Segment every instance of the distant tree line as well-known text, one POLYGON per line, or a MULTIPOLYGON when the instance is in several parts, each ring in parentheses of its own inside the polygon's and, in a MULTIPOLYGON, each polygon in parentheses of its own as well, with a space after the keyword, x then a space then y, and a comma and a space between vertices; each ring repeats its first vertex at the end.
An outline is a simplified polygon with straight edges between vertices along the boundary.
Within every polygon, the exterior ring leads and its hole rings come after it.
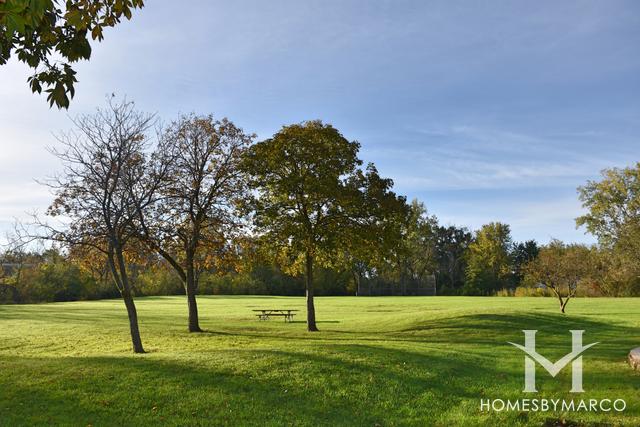
MULTIPOLYGON (((557 240, 541 246, 534 241, 514 243, 496 233, 497 229, 509 229, 506 224, 496 223, 485 225, 475 233, 453 226, 439 226, 432 215, 421 218, 432 224, 426 239, 407 238, 402 241, 403 246, 423 242, 397 262, 386 261, 376 267, 361 262, 351 268, 319 268, 314 276, 314 287, 317 295, 356 295, 363 282, 395 287, 401 295, 402 288, 414 283, 424 284, 428 276, 435 275, 438 295, 495 295, 552 296, 555 282, 546 281, 543 275, 555 268, 558 276, 571 267, 579 271, 575 289, 579 296, 637 296, 640 292, 638 274, 633 265, 625 261, 622 254, 608 249, 578 244, 566 244, 557 240)), ((85 254, 68 253, 56 247, 38 252, 8 251, 0 255, 3 267, 0 283, 0 303, 35 303, 115 298, 120 295, 114 287, 105 262, 87 258, 85 254)), ((286 271, 275 262, 254 254, 238 255, 234 265, 225 269, 211 268, 200 271, 198 293, 205 295, 277 295, 300 296, 305 294, 304 277, 286 271)), ((185 289, 178 274, 161 257, 149 257, 129 265, 133 294, 139 296, 184 295, 185 289)), ((412 209, 425 209, 419 202, 413 200, 412 209)))
POLYGON ((473 233, 463 227, 441 224, 418 199, 410 202, 393 191, 393 181, 380 176, 375 166, 358 158, 360 143, 348 140, 330 125, 316 120, 285 126, 272 137, 259 142, 226 119, 218 120, 211 116, 185 115, 161 129, 155 116, 139 112, 131 102, 109 99, 106 108, 73 119, 74 130, 60 136, 57 155, 64 167, 62 173, 48 182, 55 196, 45 219, 39 218, 19 231, 13 244, 1 255, 0 302, 21 303, 121 297, 127 308, 134 351, 143 352, 134 299, 138 295, 186 295, 189 332, 200 332, 196 294, 249 294, 306 295, 308 331, 316 331, 314 295, 358 295, 364 288, 394 289, 397 295, 435 281, 438 295, 555 295, 563 312, 571 298, 581 295, 621 296, 638 294, 640 167, 605 171, 602 182, 591 182, 578 190, 588 213, 576 220, 600 240, 596 247, 554 241, 541 247, 534 241, 514 242, 508 225, 496 222, 484 225, 473 233), (33 241, 46 241, 49 249, 38 252, 28 251, 33 241))

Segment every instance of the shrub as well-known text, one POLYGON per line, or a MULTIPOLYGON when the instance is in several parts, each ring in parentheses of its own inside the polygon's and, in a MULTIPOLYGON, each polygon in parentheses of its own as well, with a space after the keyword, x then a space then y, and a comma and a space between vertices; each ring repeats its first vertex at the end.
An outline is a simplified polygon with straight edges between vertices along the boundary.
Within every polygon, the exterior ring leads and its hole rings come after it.
POLYGON ((548 288, 539 286, 521 286, 514 288, 504 288, 496 292, 494 296, 507 297, 548 297, 553 296, 552 292, 548 288))

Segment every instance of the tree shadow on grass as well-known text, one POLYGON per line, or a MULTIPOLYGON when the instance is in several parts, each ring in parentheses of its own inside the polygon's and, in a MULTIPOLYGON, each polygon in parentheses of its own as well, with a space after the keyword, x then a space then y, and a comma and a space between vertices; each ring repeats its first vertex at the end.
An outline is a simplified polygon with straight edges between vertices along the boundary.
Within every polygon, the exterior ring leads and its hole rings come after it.
MULTIPOLYGON (((559 314, 520 313, 516 314, 479 314, 433 319, 401 330, 377 332, 366 330, 321 329, 320 333, 308 333, 301 331, 294 336, 278 336, 284 329, 265 329, 253 328, 249 331, 239 327, 231 331, 207 331, 215 335, 229 335, 260 339, 267 337, 277 340, 300 340, 304 342, 324 341, 345 342, 390 342, 425 344, 505 346, 509 342, 522 342, 524 336, 522 331, 528 329, 538 330, 537 340, 554 349, 562 350, 571 346, 571 337, 570 330, 584 330, 585 343, 599 341, 598 349, 604 349, 607 356, 625 356, 631 348, 637 347, 640 341, 637 328, 596 320, 581 316, 566 316, 559 314)), ((318 323, 330 324, 334 323, 345 324, 340 321, 319 321, 318 323)), ((305 321, 294 321, 293 324, 303 324, 305 321)), ((287 332, 296 332, 288 328, 287 332)))
MULTIPOLYGON (((584 382, 597 393, 637 395, 639 387, 638 375, 619 363, 637 335, 636 329, 590 319, 549 314, 476 314, 429 321, 404 330, 358 337, 350 331, 333 331, 278 338, 279 329, 255 333, 212 331, 206 339, 216 339, 216 335, 254 338, 263 348, 251 348, 252 342, 241 348, 228 348, 212 342, 211 349, 200 349, 179 356, 158 352, 150 355, 121 357, 71 357, 43 358, 0 356, 0 410, 7 425, 51 424, 142 425, 449 425, 541 425, 545 420, 534 414, 485 414, 479 412, 478 401, 481 397, 522 398, 522 353, 505 342, 523 342, 522 329, 539 329, 540 352, 554 360, 570 350, 570 329, 585 329, 585 343, 603 341, 585 357, 586 374, 598 376, 584 382)), ((563 372, 558 379, 541 378, 541 391, 568 394, 569 376, 563 372)), ((640 425, 638 408, 628 408, 629 425, 640 425)), ((600 421, 578 414, 569 418, 585 424, 600 421)))
POLYGON ((396 336, 419 337, 423 342, 497 345, 509 342, 523 342, 523 330, 537 330, 536 339, 553 349, 565 349, 571 346, 571 330, 584 330, 583 343, 599 342, 597 347, 599 355, 613 357, 626 356, 630 349, 639 342, 638 329, 624 325, 601 321, 582 316, 567 316, 559 314, 541 314, 519 313, 517 314, 478 314, 433 320, 403 330, 396 336))
MULTIPOLYGON (((162 421, 169 425, 394 425, 411 419, 422 420, 422 425, 431 417, 441 415, 460 399, 473 397, 473 393, 465 389, 464 381, 451 381, 454 365, 445 357, 360 345, 342 345, 329 348, 331 354, 273 350, 233 350, 233 355, 209 363, 155 359, 144 357, 36 358, 0 358, 2 365, 11 366, 14 373, 28 368, 39 373, 38 380, 11 376, 3 379, 2 408, 8 416, 2 421, 15 424, 134 425, 156 424, 162 421), (422 405, 430 411, 422 414, 415 412, 415 405, 422 405), (435 396, 448 396, 447 400, 439 406, 435 396)), ((481 373, 476 367, 475 374, 488 380, 496 375, 491 369, 481 373)))
MULTIPOLYGON (((222 349, 183 359, 159 359, 152 356, 60 358, 34 358, 0 357, 0 366, 10 371, 0 381, 0 405, 5 425, 268 425, 336 426, 347 425, 539 425, 553 413, 544 415, 511 413, 489 414, 479 412, 478 400, 485 397, 521 398, 522 376, 479 354, 426 353, 421 351, 357 344, 334 344, 300 351, 265 349, 222 349)), ((614 373, 604 372, 597 383, 620 389, 620 379, 614 373)), ((629 414, 632 426, 640 418, 636 410, 629 414)), ((595 422, 577 414, 578 425, 595 422)))
MULTIPOLYGON (((336 320, 316 320, 316 323, 319 324, 335 324, 342 323, 342 321, 336 320)), ((302 324, 306 324, 307 322, 303 320, 295 320, 287 323, 302 324)))

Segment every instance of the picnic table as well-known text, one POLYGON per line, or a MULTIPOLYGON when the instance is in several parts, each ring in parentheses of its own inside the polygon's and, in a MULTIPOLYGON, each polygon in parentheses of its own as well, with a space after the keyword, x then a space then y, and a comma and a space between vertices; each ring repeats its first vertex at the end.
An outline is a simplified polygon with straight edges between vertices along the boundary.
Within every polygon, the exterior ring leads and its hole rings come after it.
POLYGON ((295 312, 300 311, 293 309, 255 309, 251 311, 257 312, 258 319, 261 321, 269 320, 270 317, 275 316, 283 317, 285 322, 293 322, 293 316, 295 316, 295 312))

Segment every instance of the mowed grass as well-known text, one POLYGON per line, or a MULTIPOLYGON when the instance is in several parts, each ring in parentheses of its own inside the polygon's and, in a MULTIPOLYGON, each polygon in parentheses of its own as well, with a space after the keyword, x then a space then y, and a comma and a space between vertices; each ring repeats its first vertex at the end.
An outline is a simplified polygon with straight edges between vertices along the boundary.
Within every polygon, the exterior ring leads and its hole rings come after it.
POLYGON ((199 297, 202 334, 186 333, 186 300, 182 297, 141 298, 137 300, 143 341, 149 354, 132 355, 124 304, 118 300, 30 305, 0 306, 0 425, 140 426, 153 425, 382 426, 405 425, 556 425, 560 420, 573 425, 640 425, 640 374, 631 370, 625 360, 629 349, 640 345, 640 299, 580 299, 569 302, 567 315, 558 314, 556 300, 544 298, 388 297, 317 297, 318 333, 305 332, 303 297, 228 297, 199 297), (584 354, 584 394, 570 394, 570 370, 567 366, 554 380, 542 369, 537 369, 539 394, 522 394, 524 354, 506 342, 524 343, 522 329, 538 329, 537 350, 553 362, 571 350, 570 329, 585 329, 584 343, 601 342, 584 354), (480 412, 480 398, 518 399, 525 398, 624 398, 628 404, 625 413, 480 412), (297 322, 286 324, 281 319, 257 322, 253 308, 300 308, 297 322))

